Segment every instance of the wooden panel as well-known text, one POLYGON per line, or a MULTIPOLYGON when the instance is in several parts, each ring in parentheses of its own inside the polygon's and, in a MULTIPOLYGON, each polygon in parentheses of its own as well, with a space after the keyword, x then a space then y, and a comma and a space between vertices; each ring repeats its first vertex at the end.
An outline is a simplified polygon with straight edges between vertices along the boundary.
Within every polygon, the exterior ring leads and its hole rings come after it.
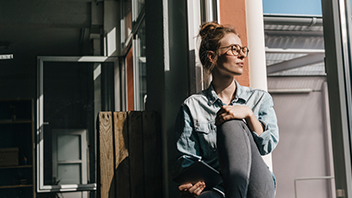
POLYGON ((109 197, 136 198, 161 197, 162 182, 161 169, 161 150, 159 125, 156 112, 142 112, 132 111, 130 112, 100 112, 99 119, 100 167, 100 194, 102 198, 109 197))
POLYGON ((143 166, 144 162, 143 153, 143 144, 142 121, 142 112, 132 111, 128 113, 129 142, 130 166, 130 171, 131 193, 131 198, 139 198, 144 197, 144 170, 143 166))
POLYGON ((115 197, 114 190, 114 180, 113 182, 114 170, 113 138, 112 119, 112 112, 100 112, 99 115, 99 162, 100 166, 98 175, 100 178, 100 197, 103 198, 115 197))
POLYGON ((161 186, 161 155, 160 136, 158 124, 157 119, 157 112, 143 112, 143 144, 144 150, 143 148, 144 154, 144 170, 145 196, 146 198, 151 197, 155 198, 162 197, 161 186))
POLYGON ((114 116, 115 144, 115 170, 116 192, 116 197, 126 198, 130 197, 130 170, 129 166, 130 166, 129 160, 128 143, 129 138, 128 135, 128 127, 127 112, 114 112, 114 116))
POLYGON ((127 112, 114 112, 115 135, 115 170, 123 160, 129 155, 128 152, 128 139, 127 116, 127 112))

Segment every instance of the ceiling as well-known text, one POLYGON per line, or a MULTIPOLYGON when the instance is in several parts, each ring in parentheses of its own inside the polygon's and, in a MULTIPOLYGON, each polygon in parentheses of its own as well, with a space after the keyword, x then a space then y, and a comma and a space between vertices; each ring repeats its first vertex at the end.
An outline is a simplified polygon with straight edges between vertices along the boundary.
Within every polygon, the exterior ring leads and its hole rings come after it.
POLYGON ((0 54, 13 53, 13 59, 31 56, 46 55, 54 55, 75 54, 80 51, 81 33, 83 28, 89 28, 91 19, 90 12, 90 4, 91 0, 12 0, 8 1, 0 1, 0 54))

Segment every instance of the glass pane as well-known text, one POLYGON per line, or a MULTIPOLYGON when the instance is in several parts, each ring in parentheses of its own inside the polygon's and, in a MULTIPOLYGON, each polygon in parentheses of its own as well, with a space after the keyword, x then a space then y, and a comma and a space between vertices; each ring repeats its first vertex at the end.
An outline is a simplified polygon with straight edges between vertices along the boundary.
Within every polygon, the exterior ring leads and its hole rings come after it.
POLYGON ((137 16, 141 13, 143 6, 144 8, 145 0, 135 0, 136 2, 136 10, 137 8, 136 12, 137 11, 136 15, 136 19, 135 20, 139 17, 137 16))
POLYGON ((80 146, 81 148, 80 140, 80 136, 78 135, 59 135, 57 140, 58 158, 57 160, 60 162, 61 161, 68 161, 81 160, 81 151, 80 146))
POLYGON ((81 182, 81 169, 80 164, 68 164, 63 165, 58 165, 58 176, 57 180, 59 183, 57 184, 80 184, 81 182))
POLYGON ((125 40, 124 42, 126 42, 126 40, 131 33, 132 33, 132 4, 131 0, 124 0, 123 3, 123 17, 125 24, 124 36, 123 40, 125 40))
POLYGON ((137 84, 138 82, 138 88, 136 97, 138 97, 137 102, 138 100, 138 104, 137 110, 144 110, 145 108, 145 104, 147 96, 147 90, 146 69, 146 57, 145 52, 146 54, 145 24, 145 23, 144 19, 138 31, 136 37, 136 45, 135 56, 136 64, 138 75, 137 84))
MULTIPOLYGON (((84 174, 87 181, 78 181, 86 183, 96 183, 96 164, 95 160, 96 156, 95 152, 96 146, 96 117, 99 111, 104 110, 112 110, 113 108, 109 102, 103 102, 108 99, 114 101, 113 96, 108 95, 114 92, 109 89, 113 89, 113 63, 56 62, 44 62, 43 71, 43 82, 44 126, 43 130, 44 160, 44 185, 54 185, 60 178, 59 176, 64 174, 57 164, 58 160, 76 160, 82 158, 81 152, 87 152, 87 158, 85 164, 87 164, 83 170, 87 170, 84 174), (54 135, 53 131, 58 130, 67 131, 78 130, 86 130, 86 138, 84 143, 76 136, 64 134, 58 135, 58 140, 53 140, 54 135), (54 141, 58 144, 55 150, 51 147, 54 141), (86 148, 81 149, 81 145, 87 145, 86 148), (57 159, 52 158, 57 155, 57 159)), ((77 179, 74 180, 65 178, 66 181, 75 181, 77 185, 77 179)), ((74 174, 82 174, 78 172, 74 174)))

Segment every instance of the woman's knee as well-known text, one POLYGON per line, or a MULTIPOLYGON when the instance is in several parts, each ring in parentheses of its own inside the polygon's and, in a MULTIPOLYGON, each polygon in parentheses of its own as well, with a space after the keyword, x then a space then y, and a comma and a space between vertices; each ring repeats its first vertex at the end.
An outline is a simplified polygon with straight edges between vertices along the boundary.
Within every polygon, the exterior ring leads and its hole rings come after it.
POLYGON ((248 130, 248 127, 244 121, 240 119, 232 119, 234 120, 229 120, 225 122, 218 126, 217 127, 218 132, 228 132, 241 131, 245 130, 244 131, 248 130))

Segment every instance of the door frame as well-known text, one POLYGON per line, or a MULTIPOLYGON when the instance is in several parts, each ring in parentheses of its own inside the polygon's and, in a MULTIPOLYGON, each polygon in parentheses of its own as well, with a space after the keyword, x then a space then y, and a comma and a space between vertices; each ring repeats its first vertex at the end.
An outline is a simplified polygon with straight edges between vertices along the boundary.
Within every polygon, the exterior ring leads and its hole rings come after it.
POLYGON ((55 185, 44 185, 44 143, 43 126, 48 123, 44 122, 44 106, 43 83, 44 78, 43 73, 44 62, 74 62, 99 63, 114 62, 114 80, 115 110, 119 110, 125 106, 123 98, 124 98, 125 94, 121 89, 120 83, 121 84, 119 76, 120 76, 120 70, 119 66, 118 57, 96 56, 37 56, 37 104, 36 143, 36 168, 37 172, 36 174, 37 192, 63 192, 72 191, 70 192, 79 191, 93 191, 97 190, 97 183, 83 184, 77 184, 55 185), (122 97, 115 97, 119 95, 122 97))

